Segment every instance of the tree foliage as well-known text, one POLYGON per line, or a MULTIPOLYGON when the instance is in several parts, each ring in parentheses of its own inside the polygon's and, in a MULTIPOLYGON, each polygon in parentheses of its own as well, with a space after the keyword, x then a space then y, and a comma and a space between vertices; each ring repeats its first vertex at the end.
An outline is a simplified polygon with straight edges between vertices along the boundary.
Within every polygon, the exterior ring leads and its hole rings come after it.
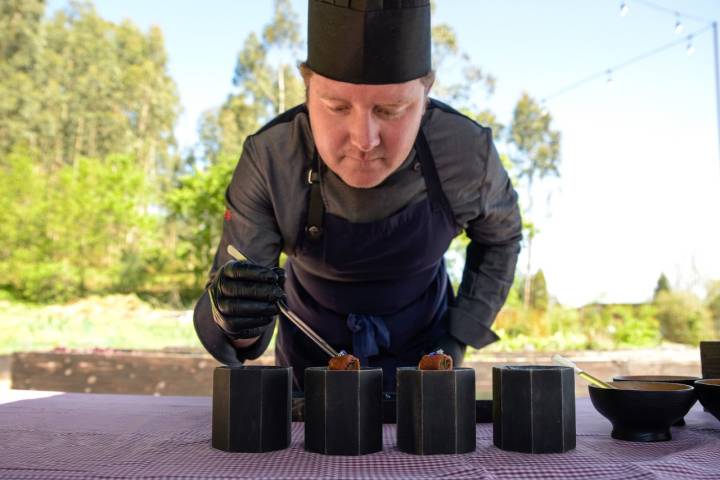
POLYGON ((658 279, 653 295, 653 299, 657 299, 660 293, 665 292, 670 292, 671 290, 669 282, 665 274, 661 273, 660 277, 658 279))
POLYGON ((539 311, 544 312, 548 310, 549 296, 546 281, 542 269, 539 269, 533 277, 531 282, 532 286, 532 292, 530 302, 531 307, 539 311))
POLYGON ((179 101, 175 85, 166 70, 167 59, 161 31, 155 26, 146 33, 141 32, 131 23, 114 24, 99 17, 90 3, 72 2, 68 10, 58 12, 51 20, 42 20, 43 2, 13 2, 2 11, 3 21, 23 32, 4 41, 2 67, 13 80, 1 82, 4 115, 0 115, 0 153, 7 154, 15 146, 23 147, 49 171, 74 162, 79 157, 103 158, 112 153, 133 154, 141 169, 150 174, 172 171, 174 160, 167 148, 174 144, 172 129, 179 110, 179 101))
POLYGON ((518 169, 519 179, 525 182, 530 191, 535 180, 553 176, 559 176, 560 150, 560 132, 552 128, 552 116, 540 106, 540 104, 524 92, 516 105, 513 114, 513 119, 509 134, 509 140, 514 149, 511 158, 518 169))
POLYGON ((714 337, 714 330, 710 313, 697 296, 689 292, 678 291, 674 292, 666 291, 659 293, 654 302, 657 309, 657 314, 660 325, 660 330, 663 338, 675 342, 697 345, 701 339, 714 337))
POLYGON ((235 89, 219 109, 204 113, 200 127, 203 154, 212 162, 216 161, 221 154, 239 156, 245 137, 278 114, 304 101, 305 89, 296 67, 300 59, 301 38, 299 21, 288 0, 275 0, 272 20, 263 27, 261 36, 252 31, 246 38, 237 58, 232 80, 235 89))
POLYGON ((89 2, 71 2, 68 8, 45 20, 43 1, 11 1, 0 5, 0 223, 2 230, 0 237, 0 285, 23 298, 38 301, 72 298, 90 291, 130 291, 144 288, 149 278, 161 268, 164 248, 161 190, 169 188, 178 160, 170 148, 174 143, 172 130, 180 107, 175 84, 167 72, 167 58, 161 32, 156 26, 144 33, 128 21, 118 24, 101 19, 89 2))
POLYGON ((148 185, 144 173, 136 168, 134 158, 126 155, 112 155, 104 159, 79 158, 74 165, 64 165, 49 175, 27 155, 13 154, 7 158, 0 177, 0 191, 10 193, 4 196, 0 208, 0 222, 3 226, 3 234, 0 238, 0 272, 5 286, 17 292, 21 297, 38 301, 69 298, 91 291, 124 291, 130 278, 136 278, 132 288, 142 286, 143 272, 153 263, 148 257, 152 244, 157 242, 158 220, 145 213, 148 185))
MULTIPOLYGON (((720 335, 720 279, 712 282, 708 285, 705 303, 711 317, 715 333, 720 335)), ((705 338, 709 338, 709 335, 705 335, 705 338)))

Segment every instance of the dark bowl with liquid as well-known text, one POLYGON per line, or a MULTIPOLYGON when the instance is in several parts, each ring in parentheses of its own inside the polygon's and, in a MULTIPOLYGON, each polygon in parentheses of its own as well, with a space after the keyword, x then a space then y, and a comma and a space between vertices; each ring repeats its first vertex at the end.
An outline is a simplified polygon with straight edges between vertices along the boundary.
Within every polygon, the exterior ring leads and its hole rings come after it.
MULTIPOLYGON (((700 379, 699 377, 670 375, 627 375, 625 376, 617 376, 612 379, 615 381, 625 381, 648 382, 671 383, 675 383, 693 386, 695 381, 700 379)), ((682 418, 673 425, 676 426, 684 426, 686 421, 682 418)))
POLYGON ((684 384, 653 382, 614 381, 609 383, 616 389, 608 389, 590 385, 589 392, 593 406, 613 424, 612 437, 621 440, 640 442, 668 441, 672 439, 670 428, 673 424, 684 417, 697 399, 694 388, 684 384))
POLYGON ((695 381, 695 387, 697 395, 703 407, 719 420, 720 420, 720 379, 704 379, 695 381))

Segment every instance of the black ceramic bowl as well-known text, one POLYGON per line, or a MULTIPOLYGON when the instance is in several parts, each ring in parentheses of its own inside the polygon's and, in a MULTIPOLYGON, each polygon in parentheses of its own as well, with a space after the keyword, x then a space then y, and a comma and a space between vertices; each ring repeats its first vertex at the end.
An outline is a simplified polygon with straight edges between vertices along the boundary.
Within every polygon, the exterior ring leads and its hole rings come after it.
POLYGON ((700 401, 704 408, 715 416, 720 421, 720 379, 703 379, 695 382, 695 389, 700 401))
POLYGON ((610 382, 617 389, 607 389, 589 385, 589 391, 591 400, 595 408, 612 423, 613 428, 611 436, 616 439, 641 442, 667 441, 671 439, 670 426, 685 415, 697 400, 693 387, 672 383, 636 382, 610 382))
MULTIPOLYGON (((695 381, 700 379, 699 377, 687 376, 663 375, 630 375, 626 376, 617 376, 612 379, 615 381, 625 381, 648 382, 671 383, 676 383, 693 386, 695 381)), ((684 418, 682 418, 675 423, 674 426, 684 426, 685 424, 684 418)))

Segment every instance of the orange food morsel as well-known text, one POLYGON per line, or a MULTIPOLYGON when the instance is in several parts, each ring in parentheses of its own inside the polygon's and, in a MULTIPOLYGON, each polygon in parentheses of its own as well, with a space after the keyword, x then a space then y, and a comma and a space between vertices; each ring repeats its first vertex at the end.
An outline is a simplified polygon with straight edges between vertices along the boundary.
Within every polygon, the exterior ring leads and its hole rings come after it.
POLYGON ((359 359, 349 354, 342 354, 330 358, 328 368, 331 370, 359 370, 360 366, 359 359))
POLYGON ((453 362, 452 357, 443 353, 437 352, 422 356, 418 366, 419 370, 453 370, 453 362))

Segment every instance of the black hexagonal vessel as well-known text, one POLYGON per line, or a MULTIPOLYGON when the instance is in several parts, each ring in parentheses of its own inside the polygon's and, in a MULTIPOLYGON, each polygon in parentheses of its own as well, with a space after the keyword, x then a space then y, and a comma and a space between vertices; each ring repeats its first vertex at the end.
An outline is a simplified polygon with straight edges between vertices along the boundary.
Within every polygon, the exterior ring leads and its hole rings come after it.
POLYGON ((576 447, 574 376, 573 369, 559 366, 503 366, 493 368, 493 441, 495 446, 504 450, 528 453, 563 453, 576 447))
POLYGON ((287 448, 291 440, 291 415, 292 367, 250 366, 233 367, 221 366, 214 369, 213 386, 212 432, 212 447, 222 450, 236 452, 265 452, 287 448))
POLYGON ((356 456, 382 451, 383 397, 381 368, 362 368, 358 370, 330 370, 326 367, 310 367, 305 370, 304 384, 305 388, 304 418, 305 422, 305 449, 312 452, 330 455, 341 455, 356 456))
POLYGON ((700 341, 700 352, 702 376, 705 379, 716 379, 720 378, 720 341, 700 341))
POLYGON ((397 446, 403 452, 422 455, 439 454, 458 454, 472 452, 476 447, 475 371, 471 368, 458 368, 451 370, 420 370, 416 367, 403 367, 397 369, 397 446))

